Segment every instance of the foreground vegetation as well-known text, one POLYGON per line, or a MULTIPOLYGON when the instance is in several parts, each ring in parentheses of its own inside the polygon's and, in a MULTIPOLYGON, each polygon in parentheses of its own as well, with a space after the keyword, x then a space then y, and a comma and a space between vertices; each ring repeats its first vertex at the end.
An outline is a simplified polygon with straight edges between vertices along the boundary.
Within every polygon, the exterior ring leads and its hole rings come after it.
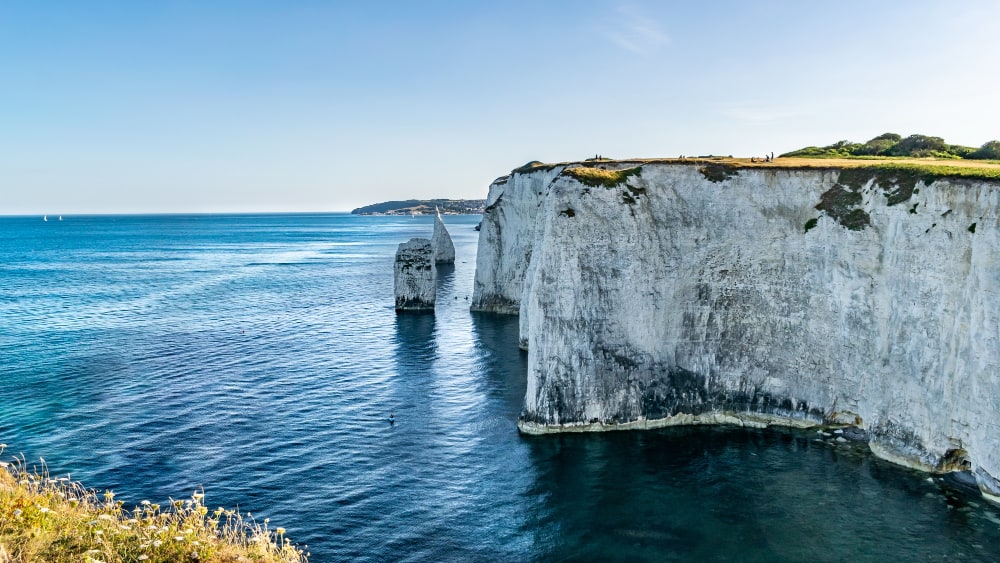
POLYGON ((895 133, 886 133, 863 143, 856 143, 844 140, 824 147, 808 147, 780 155, 784 157, 843 158, 859 157, 864 158, 891 157, 901 157, 988 160, 1000 160, 1000 141, 990 141, 978 148, 947 144, 941 137, 918 135, 911 135, 905 138, 895 133))
POLYGON ((297 563, 307 561, 307 554, 287 539, 283 528, 269 529, 267 518, 261 525, 235 511, 219 508, 212 510, 205 506, 203 492, 196 492, 187 500, 172 500, 165 506, 145 501, 130 511, 110 491, 100 494, 66 478, 50 478, 45 470, 29 470, 23 460, 11 464, 5 462, 0 470, 0 563, 37 561, 55 563, 84 562, 99 563, 200 561, 205 562, 267 562, 297 563))

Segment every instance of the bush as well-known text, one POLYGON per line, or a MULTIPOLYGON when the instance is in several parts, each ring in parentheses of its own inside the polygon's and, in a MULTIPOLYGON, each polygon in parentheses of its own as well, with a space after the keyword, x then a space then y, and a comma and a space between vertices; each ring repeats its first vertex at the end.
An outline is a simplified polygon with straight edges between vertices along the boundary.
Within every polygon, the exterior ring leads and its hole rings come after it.
POLYGON ((891 156, 926 156, 933 152, 947 152, 948 146, 942 138, 915 134, 900 141, 887 151, 887 154, 891 156))
POLYGON ((994 145, 992 151, 986 151, 986 145, 979 150, 959 145, 948 145, 942 138, 915 134, 905 138, 895 133, 884 133, 862 144, 854 143, 845 140, 823 147, 813 146, 783 154, 782 157, 816 157, 839 158, 884 156, 889 157, 910 157, 921 158, 928 157, 952 159, 971 158, 984 158, 993 159, 1000 158, 1000 146, 994 145), (972 156, 994 154, 997 156, 972 156))
POLYGON ((1000 160, 1000 141, 994 140, 986 143, 981 147, 970 154, 965 158, 976 159, 1000 160))

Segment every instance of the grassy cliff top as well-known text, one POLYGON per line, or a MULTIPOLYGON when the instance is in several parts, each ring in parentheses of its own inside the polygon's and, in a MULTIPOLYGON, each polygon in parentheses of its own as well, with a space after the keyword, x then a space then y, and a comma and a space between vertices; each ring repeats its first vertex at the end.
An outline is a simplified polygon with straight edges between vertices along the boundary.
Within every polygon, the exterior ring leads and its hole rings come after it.
POLYGON ((926 176, 928 180, 943 178, 956 178, 978 180, 1000 181, 1000 160, 971 160, 948 158, 876 157, 795 157, 782 156, 766 163, 760 159, 725 157, 660 158, 618 160, 604 159, 598 162, 593 160, 544 164, 536 161, 513 171, 522 173, 540 170, 549 170, 558 166, 575 167, 597 167, 613 169, 620 169, 653 164, 710 166, 720 169, 734 171, 742 169, 803 170, 835 170, 868 168, 874 172, 899 170, 926 176))
POLYGON ((109 491, 99 494, 65 478, 51 478, 43 471, 27 470, 23 460, 14 463, 0 462, 0 562, 41 561, 53 563, 86 562, 93 563, 198 561, 205 563, 241 562, 276 563, 304 563, 309 555, 286 539, 284 528, 268 529, 268 519, 261 525, 234 510, 210 509, 204 504, 204 493, 196 491, 188 500, 173 500, 164 506, 146 501, 130 510, 109 491))

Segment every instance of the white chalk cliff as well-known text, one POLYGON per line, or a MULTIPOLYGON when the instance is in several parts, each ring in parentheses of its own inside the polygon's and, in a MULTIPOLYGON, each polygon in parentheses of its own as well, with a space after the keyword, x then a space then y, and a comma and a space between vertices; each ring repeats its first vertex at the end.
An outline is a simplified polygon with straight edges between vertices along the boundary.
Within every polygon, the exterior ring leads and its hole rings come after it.
POLYGON ((408 242, 399 244, 395 258, 394 269, 394 283, 395 307, 396 311, 413 310, 433 310, 436 299, 436 269, 432 244, 429 239, 419 238, 411 238, 408 242))
POLYGON ((743 168, 716 163, 621 162, 596 165, 626 171, 618 176, 574 174, 581 164, 525 167, 491 184, 479 240, 473 309, 520 314, 522 343, 528 348, 528 384, 519 429, 531 433, 655 427, 676 424, 732 423, 756 426, 846 424, 864 429, 874 454, 898 463, 930 471, 972 470, 983 494, 996 501, 1000 491, 1000 182, 928 176, 922 173, 868 169, 743 168))
POLYGON ((440 211, 436 209, 436 215, 431 242, 434 249, 434 259, 436 263, 454 263, 455 259, 455 248, 451 238, 442 220, 440 211))

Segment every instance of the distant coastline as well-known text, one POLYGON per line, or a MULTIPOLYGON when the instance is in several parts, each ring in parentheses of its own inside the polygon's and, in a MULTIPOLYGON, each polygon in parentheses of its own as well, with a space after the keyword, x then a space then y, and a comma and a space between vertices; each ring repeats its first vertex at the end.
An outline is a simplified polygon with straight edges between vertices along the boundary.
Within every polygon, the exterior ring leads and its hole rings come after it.
POLYGON ((359 215, 418 215, 435 214, 435 209, 439 209, 442 214, 483 214, 485 199, 468 200, 458 199, 437 199, 419 200, 413 199, 411 200, 382 202, 354 209, 350 214, 359 215))

